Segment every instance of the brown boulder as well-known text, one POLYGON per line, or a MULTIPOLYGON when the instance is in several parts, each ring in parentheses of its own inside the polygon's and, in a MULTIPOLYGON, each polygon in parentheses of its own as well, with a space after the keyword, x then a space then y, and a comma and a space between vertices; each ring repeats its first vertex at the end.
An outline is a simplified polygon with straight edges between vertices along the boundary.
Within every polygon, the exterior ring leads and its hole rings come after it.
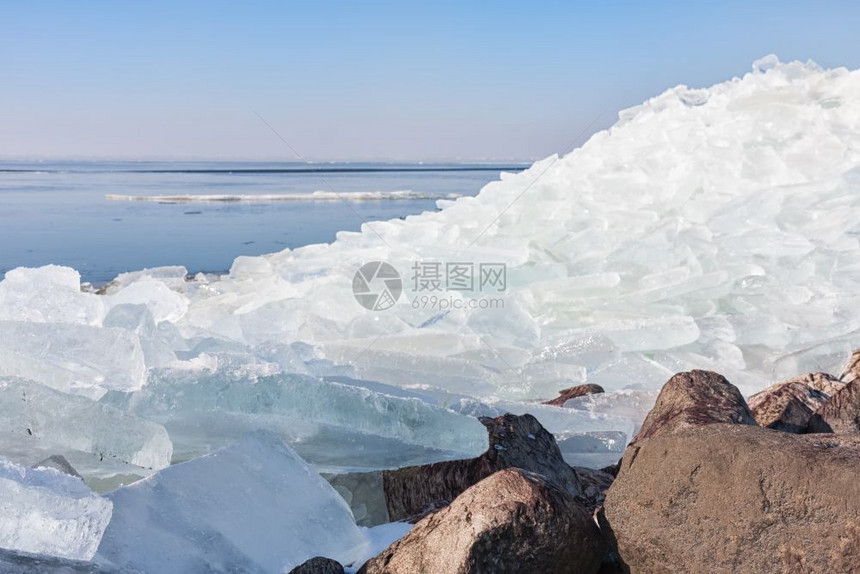
POLYGON ((447 507, 417 523, 411 531, 361 568, 358 574, 469 574, 473 573, 562 574, 591 574, 597 571, 605 552, 603 539, 589 513, 579 506, 571 495, 543 477, 520 469, 512 468, 497 472, 464 492, 447 507))
POLYGON ((615 542, 619 556, 630 573, 707 572, 717 573, 758 572, 856 572, 860 561, 860 481, 856 480, 860 462, 860 436, 794 435, 751 426, 719 424, 706 426, 640 441, 628 448, 600 515, 601 529, 615 542))
POLYGON ((854 380, 837 392, 811 416, 808 426, 808 433, 828 433, 845 434, 860 433, 860 380, 854 380))
POLYGON ((676 374, 664 384, 654 406, 648 414, 633 442, 654 436, 673 433, 692 427, 718 423, 732 423, 750 425, 757 425, 741 393, 721 375, 708 371, 694 370, 676 374))
POLYGON ((344 574, 345 570, 339 562, 325 557, 314 557, 293 569, 288 574, 344 574))
POLYGON ((860 378, 860 349, 853 352, 846 364, 843 368, 839 380, 845 383, 848 383, 860 378))
POLYGON ((576 473, 581 485, 582 493, 577 499, 586 509, 592 512, 598 508, 603 504, 605 498, 605 494, 614 480, 615 475, 608 472, 604 469, 599 470, 582 467, 574 467, 576 473))
POLYGON ((805 433, 808 423, 814 412, 827 402, 831 394, 844 387, 844 383, 825 373, 809 373, 771 386, 749 397, 747 403, 757 422, 761 426, 792 433, 805 433))
POLYGON ((543 475, 575 497, 583 493, 576 472, 563 459, 554 437, 532 415, 526 414, 521 416, 506 414, 497 418, 481 417, 481 422, 487 427, 489 435, 489 448, 482 456, 472 459, 448 461, 426 465, 409 467, 383 472, 383 489, 390 521, 397 521, 425 513, 430 508, 453 500, 469 487, 500 470, 516 467, 543 475))
POLYGON ((575 398, 594 394, 605 393, 604 389, 599 385, 595 384, 584 384, 564 389, 559 392, 559 397, 543 402, 542 404, 557 406, 562 407, 566 401, 575 398))

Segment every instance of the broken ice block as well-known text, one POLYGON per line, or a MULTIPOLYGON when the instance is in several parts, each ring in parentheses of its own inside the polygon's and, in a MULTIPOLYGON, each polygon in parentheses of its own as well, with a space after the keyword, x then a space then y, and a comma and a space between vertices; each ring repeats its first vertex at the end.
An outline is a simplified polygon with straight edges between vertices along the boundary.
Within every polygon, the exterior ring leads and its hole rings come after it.
POLYGON ((103 328, 67 323, 37 323, 0 321, 0 376, 15 376, 36 381, 61 391, 97 399, 110 389, 131 390, 139 388, 145 381, 145 367, 143 353, 137 335, 125 329, 103 328))
POLYGON ((109 494, 114 504, 114 515, 99 549, 99 555, 118 565, 161 574, 216 571, 257 573, 284 572, 314 556, 321 555, 343 560, 366 542, 347 505, 328 483, 277 437, 269 433, 258 432, 207 456, 169 467, 148 478, 109 494))
POLYGON ((313 461, 337 466, 349 459, 348 466, 359 464, 375 467, 396 464, 400 455, 411 458, 429 448, 428 454, 437 458, 451 452, 470 457, 486 449, 486 432, 477 420, 408 396, 395 396, 372 390, 358 383, 349 385, 296 374, 259 377, 221 371, 206 373, 164 369, 152 373, 148 385, 132 395, 113 394, 104 398, 105 402, 165 425, 171 436, 179 460, 204 453, 224 445, 255 429, 267 429, 277 432, 305 455, 314 457, 313 461))
MULTIPOLYGON (((161 426, 83 397, 65 394, 34 382, 3 376, 0 380, 0 420, 4 421, 0 429, 0 453, 22 463, 33 464, 42 458, 56 454, 89 453, 101 459, 115 460, 147 469, 160 469, 169 465, 172 454, 172 445, 165 429, 161 426)), ((85 476, 89 474, 88 470, 81 467, 78 471, 85 476)))
POLYGON ((145 304, 150 311, 156 324, 165 321, 176 322, 185 314, 188 308, 188 298, 172 289, 162 281, 148 278, 133 283, 116 291, 114 295, 106 296, 110 306, 129 304, 145 304))
POLYGON ((111 517, 112 503, 92 492, 80 479, 51 468, 31 469, 17 465, 0 456, 0 548, 35 554, 52 556, 76 560, 90 560, 95 554, 100 541, 111 517))
POLYGON ((103 303, 99 297, 93 294, 81 292, 79 273, 72 268, 49 265, 39 268, 19 268, 8 271, 0 284, 0 320, 36 322, 61 322, 91 325, 98 324, 104 313, 103 303))

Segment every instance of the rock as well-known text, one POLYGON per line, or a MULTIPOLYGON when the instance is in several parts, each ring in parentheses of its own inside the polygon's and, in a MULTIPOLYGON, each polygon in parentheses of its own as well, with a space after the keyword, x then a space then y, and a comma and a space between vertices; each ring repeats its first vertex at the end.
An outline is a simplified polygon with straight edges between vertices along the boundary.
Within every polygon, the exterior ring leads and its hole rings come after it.
POLYGON ((631 573, 681 572, 854 572, 860 562, 860 483, 857 479, 857 469, 860 465, 860 436, 795 435, 747 425, 715 424, 643 440, 629 447, 599 516, 602 531, 617 545, 617 552, 631 573))
POLYGON ((807 385, 815 390, 831 396, 846 386, 846 383, 826 373, 808 373, 792 379, 807 385))
POLYGON ((468 489, 448 506, 416 524, 410 532, 367 563, 359 570, 359 574, 469 574, 473 573, 562 574, 595 573, 606 551, 599 531, 591 517, 570 494, 542 476, 513 467, 496 473, 468 489))
POLYGON ((828 433, 845 434, 860 433, 860 380, 854 380, 836 393, 811 416, 808 426, 807 431, 811 433, 828 433))
POLYGON ((808 423, 814 412, 827 402, 832 394, 844 387, 844 383, 825 373, 810 373, 775 384, 751 396, 747 401, 749 407, 759 425, 791 433, 802 433, 806 431, 808 423))
POLYGON ((693 427, 718 423, 732 423, 748 425, 758 425, 739 390, 722 376, 710 371, 693 370, 676 374, 665 383, 658 396, 655 404, 643 423, 642 427, 632 441, 635 442, 649 437, 669 434, 693 427))
POLYGON ((620 471, 620 465, 621 461, 620 458, 618 462, 612 465, 599 469, 600 471, 610 475, 614 478, 617 476, 619 469, 620 471))
POLYGON ((601 386, 596 384, 584 384, 564 389, 559 392, 559 397, 543 402, 542 404, 557 406, 562 407, 566 401, 574 398, 606 392, 601 386))
POLYGON ((564 462, 554 437, 532 415, 526 414, 521 416, 506 414, 497 418, 481 417, 481 422, 487 427, 489 434, 489 448, 482 456, 472 459, 447 461, 426 465, 409 467, 383 472, 383 488, 390 521, 397 521, 426 512, 429 506, 440 501, 451 501, 468 488, 500 470, 515 467, 544 475, 573 496, 579 496, 582 492, 575 470, 564 462))
POLYGON ((315 557, 308 560, 302 564, 292 569, 288 574, 344 574, 345 570, 339 562, 325 557, 315 557))
POLYGON ((360 526, 370 527, 391 522, 388 514, 383 487, 382 471, 368 471, 366 472, 354 472, 338 474, 329 474, 323 473, 322 475, 332 486, 349 504, 356 522, 360 526))
POLYGON ((844 367, 840 376, 839 380, 845 383, 849 383, 859 378, 860 378, 860 348, 854 351, 844 367))
POLYGON ((581 484, 582 489, 582 493, 577 499, 588 511, 593 512, 603 504, 605 498, 605 494, 614 480, 615 475, 604 471, 582 467, 574 467, 581 484))

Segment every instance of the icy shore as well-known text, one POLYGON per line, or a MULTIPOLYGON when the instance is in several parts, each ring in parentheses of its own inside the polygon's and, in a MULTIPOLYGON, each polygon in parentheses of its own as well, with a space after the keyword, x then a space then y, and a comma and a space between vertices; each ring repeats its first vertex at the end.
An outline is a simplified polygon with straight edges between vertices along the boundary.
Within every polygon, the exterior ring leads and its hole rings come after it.
POLYGON ((505 174, 474 197, 440 201, 441 210, 399 220, 364 224, 361 233, 340 233, 335 243, 237 259, 226 277, 189 276, 181 266, 122 274, 99 294, 82 291, 77 271, 53 266, 9 271, 0 285, 0 407, 15 421, 0 437, 0 453, 14 464, 33 465, 33 453, 66 455, 90 486, 102 491, 145 477, 172 462, 198 459, 261 428, 277 435, 316 468, 332 471, 387 468, 476 455, 486 450, 486 433, 475 416, 530 412, 562 442, 565 459, 577 464, 595 453, 576 451, 577 438, 615 431, 630 440, 659 388, 673 373, 694 369, 719 370, 747 396, 795 373, 834 370, 860 339, 860 72, 764 58, 746 75, 706 89, 674 88, 619 115, 619 122, 564 158, 549 157, 517 175, 505 174), (430 294, 411 273, 431 262, 502 266, 506 282, 491 293, 451 290, 435 293, 448 307, 414 304, 430 294), (369 261, 385 261, 400 273, 404 292, 391 308, 370 312, 353 295, 355 272, 369 261), (601 384, 607 395, 564 408, 534 404, 563 388, 586 382, 601 384), (485 308, 454 303, 494 298, 504 304, 485 308), (16 412, 18 398, 26 402, 26 413, 16 412))

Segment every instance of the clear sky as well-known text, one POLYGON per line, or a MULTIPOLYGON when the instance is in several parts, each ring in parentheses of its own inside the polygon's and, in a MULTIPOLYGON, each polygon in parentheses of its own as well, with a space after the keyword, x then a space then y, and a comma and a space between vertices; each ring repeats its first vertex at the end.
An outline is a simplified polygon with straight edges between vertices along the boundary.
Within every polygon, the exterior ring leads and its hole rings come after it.
POLYGON ((860 1, 761 2, 398 2, 44 1, 0 0, 0 157, 295 158, 255 115, 257 111, 304 157, 316 159, 383 159, 406 160, 530 159, 570 150, 576 135, 605 110, 591 131, 611 125, 619 111, 675 85, 705 86, 747 73, 753 60, 772 52, 783 60, 812 59, 824 66, 860 67, 860 1))

